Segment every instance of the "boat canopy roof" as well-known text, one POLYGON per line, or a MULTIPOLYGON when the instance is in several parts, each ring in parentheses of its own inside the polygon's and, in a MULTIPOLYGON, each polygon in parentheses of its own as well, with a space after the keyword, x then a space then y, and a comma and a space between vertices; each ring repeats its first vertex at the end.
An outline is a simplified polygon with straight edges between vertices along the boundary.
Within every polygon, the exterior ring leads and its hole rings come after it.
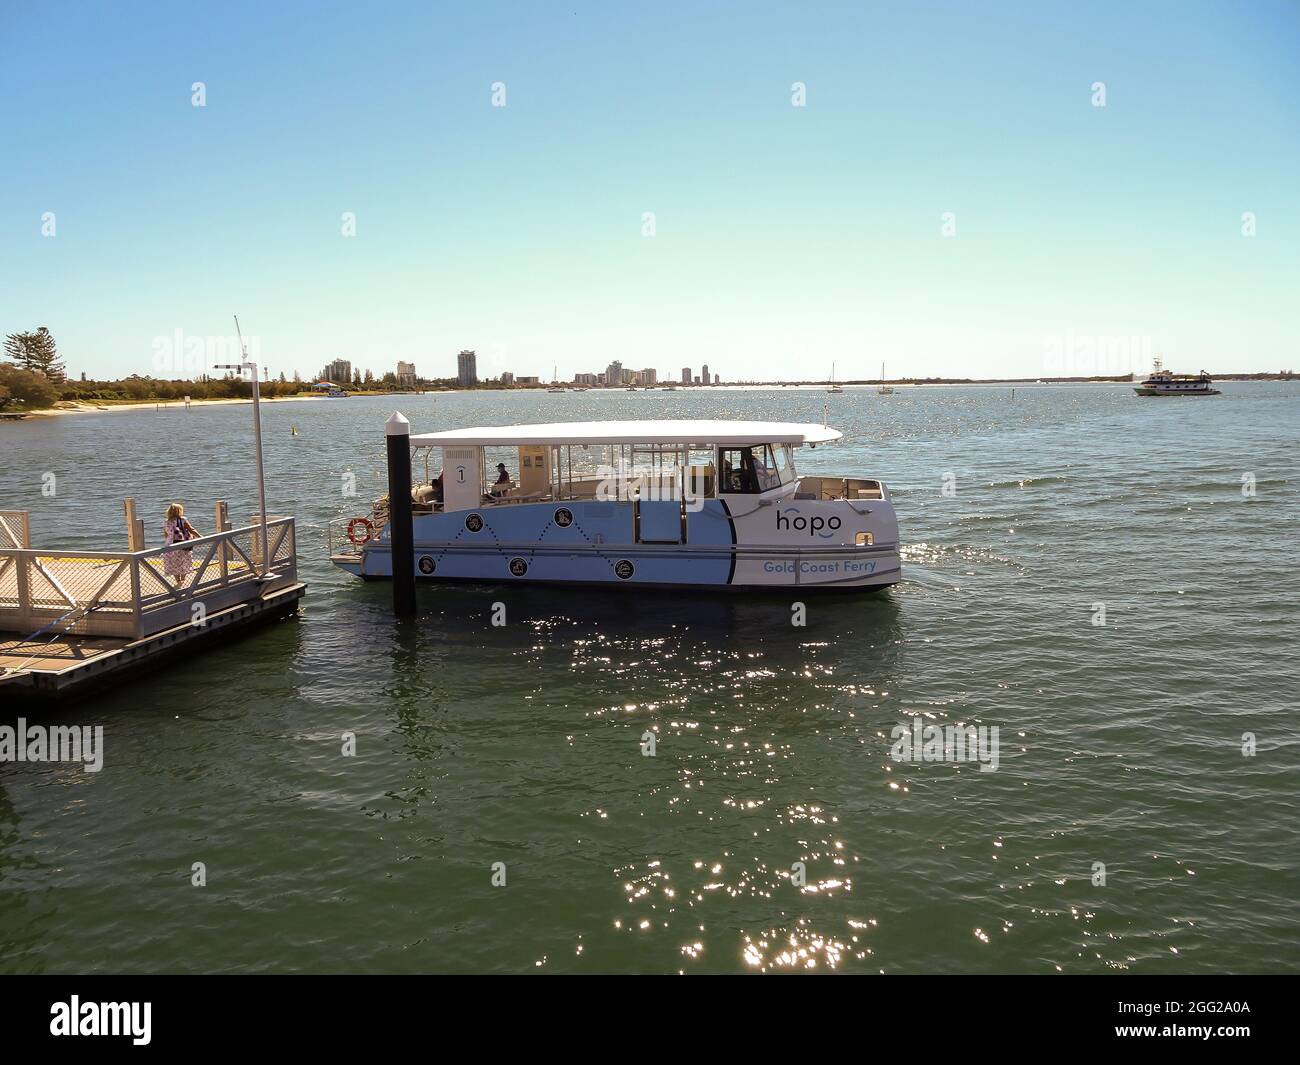
POLYGON ((525 425, 467 428, 412 435, 410 441, 413 446, 495 446, 629 444, 707 445, 725 446, 764 443, 804 444, 815 445, 839 439, 843 435, 837 430, 814 423, 715 420, 661 420, 639 421, 560 422, 525 425))

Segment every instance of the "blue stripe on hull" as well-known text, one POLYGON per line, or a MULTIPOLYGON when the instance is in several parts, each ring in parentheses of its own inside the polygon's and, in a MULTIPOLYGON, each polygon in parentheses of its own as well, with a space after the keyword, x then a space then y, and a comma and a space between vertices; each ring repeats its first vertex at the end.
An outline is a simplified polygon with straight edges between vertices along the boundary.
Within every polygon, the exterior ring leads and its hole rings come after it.
MULTIPOLYGON (((433 563, 433 576, 466 579, 510 579, 520 576, 509 569, 513 560, 522 559, 527 568, 525 576, 534 580, 641 583, 726 584, 732 564, 728 558, 690 558, 678 553, 648 552, 643 556, 634 542, 633 506, 625 502, 573 502, 561 504, 524 504, 500 508, 418 516, 413 520, 417 567, 422 556, 433 563), (572 545, 575 555, 544 553, 518 546, 525 544, 554 548, 572 545), (448 540, 458 547, 474 547, 475 553, 446 550, 448 540)), ((692 546, 730 545, 733 541, 732 525, 721 502, 707 499, 701 511, 687 514, 687 543, 692 546)), ((366 573, 377 576, 392 576, 387 553, 369 552, 366 573), (369 564, 372 558, 383 570, 369 564)), ((672 526, 659 515, 655 533, 665 536, 672 526)))

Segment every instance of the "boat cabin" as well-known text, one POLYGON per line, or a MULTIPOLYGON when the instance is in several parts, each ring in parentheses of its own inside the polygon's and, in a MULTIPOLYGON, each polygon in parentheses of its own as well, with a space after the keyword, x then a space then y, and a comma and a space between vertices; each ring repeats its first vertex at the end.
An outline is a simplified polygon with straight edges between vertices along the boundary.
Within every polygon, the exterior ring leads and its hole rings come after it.
POLYGON ((418 512, 452 511, 544 501, 579 500, 691 500, 745 496, 810 499, 881 498, 880 482, 846 478, 800 477, 795 466, 794 449, 833 441, 842 435, 832 428, 799 423, 708 421, 566 423, 463 429, 411 436, 413 471, 424 479, 412 487, 412 498, 418 512))

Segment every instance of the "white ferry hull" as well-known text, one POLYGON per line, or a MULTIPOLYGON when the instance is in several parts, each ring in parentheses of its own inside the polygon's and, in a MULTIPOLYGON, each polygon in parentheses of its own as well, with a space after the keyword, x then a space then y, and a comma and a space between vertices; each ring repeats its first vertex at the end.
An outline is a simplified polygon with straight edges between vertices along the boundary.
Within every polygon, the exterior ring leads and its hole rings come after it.
MULTIPOLYGON (((901 575, 896 518, 889 500, 733 499, 703 499, 695 510, 685 510, 675 501, 633 503, 580 501, 527 504, 415 516, 414 523, 416 577, 426 580, 603 585, 647 585, 671 588, 802 589, 880 589, 899 582, 901 575)), ((392 557, 385 535, 351 555, 334 555, 332 561, 349 572, 365 578, 392 578, 392 557)))
POLYGON ((1211 388, 1184 388, 1180 389, 1145 386, 1137 386, 1134 390, 1137 395, 1142 396, 1213 396, 1221 394, 1219 390, 1211 388))

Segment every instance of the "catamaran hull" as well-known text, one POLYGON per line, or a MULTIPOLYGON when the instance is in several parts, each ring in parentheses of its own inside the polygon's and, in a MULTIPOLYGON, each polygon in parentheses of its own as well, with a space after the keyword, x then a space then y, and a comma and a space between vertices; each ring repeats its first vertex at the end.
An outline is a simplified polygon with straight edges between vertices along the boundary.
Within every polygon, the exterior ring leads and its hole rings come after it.
MULTIPOLYGON (((416 546, 416 578, 437 582, 514 583, 543 583, 573 585, 650 585, 668 588, 770 589, 788 587, 807 589, 877 590, 889 587, 901 580, 901 569, 897 552, 882 553, 869 560, 861 557, 814 560, 769 556, 761 561, 746 560, 750 568, 757 564, 762 576, 718 579, 716 560, 679 557, 671 562, 631 549, 610 557, 576 555, 562 560, 529 558, 527 551, 508 558, 486 559, 444 558, 444 566, 425 572, 430 563, 437 567, 433 549, 416 546), (526 570, 515 558, 523 558, 526 570)), ((365 579, 391 579, 391 556, 385 548, 369 548, 361 560, 337 555, 333 560, 340 568, 365 579)))
MULTIPOLYGON (((725 501, 707 500, 696 510, 683 514, 678 502, 650 503, 577 502, 527 505, 418 516, 414 520, 416 577, 426 580, 771 590, 776 588, 874 590, 895 584, 902 578, 893 506, 882 499, 868 502, 774 500, 736 515, 725 501)), ((354 575, 372 579, 392 578, 392 555, 386 536, 365 545, 357 555, 333 555, 332 562, 354 575)))

